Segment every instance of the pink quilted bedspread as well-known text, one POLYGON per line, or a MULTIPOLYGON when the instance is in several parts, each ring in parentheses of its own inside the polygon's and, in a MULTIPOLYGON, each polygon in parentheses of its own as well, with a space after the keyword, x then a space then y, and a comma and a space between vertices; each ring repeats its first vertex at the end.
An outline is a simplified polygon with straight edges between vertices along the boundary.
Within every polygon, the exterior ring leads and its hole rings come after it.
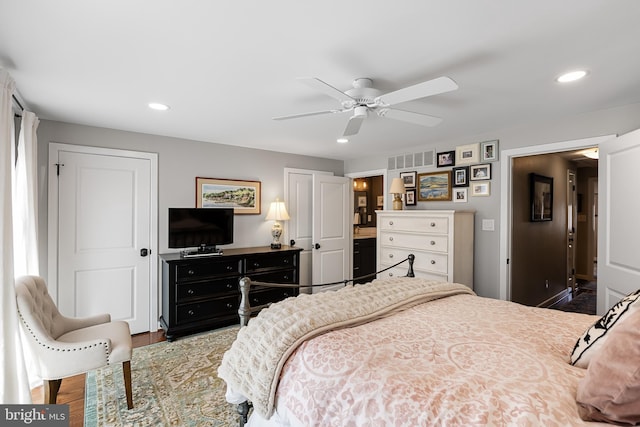
POLYGON ((586 424, 578 417, 575 400, 577 382, 586 372, 567 363, 577 337, 598 317, 529 307, 507 302, 468 295, 457 295, 417 306, 387 318, 352 328, 335 331, 310 340, 297 349, 284 367, 277 395, 277 408, 284 406, 302 425, 311 426, 537 426, 572 426, 586 424))

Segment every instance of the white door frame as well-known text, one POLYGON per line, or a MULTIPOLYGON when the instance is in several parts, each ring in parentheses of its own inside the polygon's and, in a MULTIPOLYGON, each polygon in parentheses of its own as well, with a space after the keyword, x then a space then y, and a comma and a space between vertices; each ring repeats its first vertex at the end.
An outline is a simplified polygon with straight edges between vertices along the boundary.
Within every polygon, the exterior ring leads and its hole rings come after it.
POLYGON ((511 274, 509 262, 511 255, 512 202, 511 198, 512 184, 512 164, 514 158, 532 155, 544 154, 582 149, 597 146, 601 143, 617 135, 600 136, 545 144, 505 150, 500 153, 501 159, 501 187, 500 210, 500 242, 499 265, 500 276, 499 291, 499 299, 511 301, 511 274))
POLYGON ((150 246, 151 251, 150 260, 150 293, 149 326, 158 328, 159 324, 158 319, 159 315, 158 304, 159 298, 157 253, 158 255, 158 166, 157 153, 142 152, 59 143, 49 143, 48 170, 48 276, 47 280, 49 291, 56 305, 58 304, 58 202, 58 187, 57 168, 54 162, 60 151, 66 151, 87 154, 117 156, 144 159, 150 161, 151 174, 150 215, 150 246))

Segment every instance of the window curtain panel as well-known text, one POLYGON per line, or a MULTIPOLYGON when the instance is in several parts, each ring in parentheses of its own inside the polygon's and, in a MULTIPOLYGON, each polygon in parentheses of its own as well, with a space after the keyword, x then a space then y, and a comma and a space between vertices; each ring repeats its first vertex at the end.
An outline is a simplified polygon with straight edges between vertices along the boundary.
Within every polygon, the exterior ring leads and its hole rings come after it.
POLYGON ((0 293, 1 321, 2 325, 0 341, 0 363, 2 370, 0 377, 0 404, 24 404, 31 403, 31 397, 19 333, 19 326, 17 314, 13 261, 13 245, 6 242, 13 242, 12 199, 12 173, 15 150, 12 98, 15 88, 15 83, 7 71, 0 67, 0 196, 1 200, 0 211, 0 240, 2 244, 0 248, 0 293))
POLYGON ((14 276, 19 277, 25 275, 39 275, 38 245, 37 232, 38 217, 37 192, 37 139, 36 132, 39 121, 33 112, 23 111, 17 149, 17 158, 14 170, 13 193, 14 269, 14 276))

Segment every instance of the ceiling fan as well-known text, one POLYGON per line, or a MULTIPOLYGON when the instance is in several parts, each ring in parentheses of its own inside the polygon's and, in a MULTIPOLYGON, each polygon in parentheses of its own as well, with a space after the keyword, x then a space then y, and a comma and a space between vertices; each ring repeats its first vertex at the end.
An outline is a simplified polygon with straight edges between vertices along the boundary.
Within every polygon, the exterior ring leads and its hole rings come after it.
POLYGON ((317 78, 298 78, 301 82, 339 101, 342 108, 283 116, 272 118, 276 120, 283 120, 318 115, 336 113, 353 112, 342 135, 348 136, 357 134, 364 120, 372 110, 379 116, 426 126, 436 126, 444 119, 424 114, 395 108, 394 106, 401 103, 447 92, 458 89, 458 85, 451 79, 444 76, 384 94, 379 90, 373 87, 373 81, 368 78, 357 78, 352 82, 353 88, 343 92, 317 78))

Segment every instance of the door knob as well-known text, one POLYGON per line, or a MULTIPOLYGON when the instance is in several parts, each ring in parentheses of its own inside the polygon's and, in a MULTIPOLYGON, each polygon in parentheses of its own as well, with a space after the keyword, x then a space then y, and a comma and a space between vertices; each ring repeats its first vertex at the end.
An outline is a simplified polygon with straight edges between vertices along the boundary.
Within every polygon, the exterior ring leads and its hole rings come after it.
POLYGON ((295 242, 296 243, 294 239, 291 239, 290 242, 290 246, 293 246, 291 247, 295 246, 295 242))
POLYGON ((151 252, 146 248, 144 248, 140 250, 140 256, 145 257, 151 252))
POLYGON ((315 249, 320 249, 320 244, 316 243, 314 246, 315 249))

